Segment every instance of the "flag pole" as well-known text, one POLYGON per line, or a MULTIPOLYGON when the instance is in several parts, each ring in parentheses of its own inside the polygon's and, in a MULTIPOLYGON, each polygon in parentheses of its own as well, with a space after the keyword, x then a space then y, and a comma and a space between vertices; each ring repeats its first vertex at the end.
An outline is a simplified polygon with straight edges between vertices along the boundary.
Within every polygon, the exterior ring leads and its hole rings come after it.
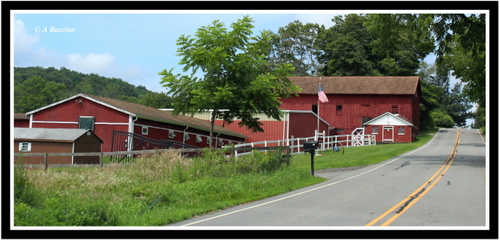
MULTIPOLYGON (((317 133, 315 139, 316 137, 316 141, 318 141, 317 137, 319 133, 319 128, 320 116, 319 118, 320 114, 320 100, 318 97, 317 106, 317 133)), ((321 85, 321 75, 319 79, 318 90, 321 85)))

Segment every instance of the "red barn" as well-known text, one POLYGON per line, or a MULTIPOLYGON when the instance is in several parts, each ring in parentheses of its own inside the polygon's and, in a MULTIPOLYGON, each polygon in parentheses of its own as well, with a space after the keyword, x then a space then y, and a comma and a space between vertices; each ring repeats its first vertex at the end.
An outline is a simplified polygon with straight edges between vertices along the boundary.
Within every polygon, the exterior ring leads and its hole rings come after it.
MULTIPOLYGON (((319 131, 327 133, 330 125, 324 120, 320 118, 318 124, 318 116, 311 111, 291 110, 284 110, 284 115, 279 121, 268 117, 264 114, 258 114, 253 117, 258 118, 260 123, 264 124, 260 127, 265 131, 261 132, 253 132, 244 126, 239 126, 240 120, 235 120, 230 124, 224 123, 222 119, 216 119, 215 123, 226 128, 230 129, 247 136, 246 141, 248 143, 266 141, 272 141, 303 137, 310 137, 314 136, 319 123, 319 131)), ((206 111, 195 114, 194 117, 208 121, 210 120, 211 114, 211 110, 206 111)), ((172 109, 163 109, 170 112, 172 109)))
MULTIPOLYGON (((330 124, 330 131, 329 135, 339 135, 350 134, 356 128, 363 127, 365 123, 387 112, 394 114, 398 114, 398 118, 402 119, 410 124, 414 127, 418 127, 420 118, 419 105, 421 101, 421 92, 419 76, 329 76, 327 77, 287 77, 293 82, 299 86, 302 90, 297 97, 282 99, 281 109, 290 110, 303 110, 319 112, 320 117, 330 124), (329 101, 325 103, 318 102, 318 87, 320 83, 329 101)), ((416 128, 411 134, 410 140, 414 140, 417 130, 416 128)), ((370 134, 370 132, 365 132, 365 134, 370 134)))
POLYGON ((14 127, 29 127, 29 118, 26 114, 22 113, 14 113, 14 127))
MULTIPOLYGON (((174 116, 170 113, 142 105, 119 100, 84 94, 80 94, 27 113, 30 118, 30 128, 72 128, 91 129, 103 142, 102 152, 151 149, 162 143, 170 143, 174 142, 195 147, 207 147, 210 128, 210 122, 186 116, 174 116)), ((214 130, 214 142, 223 145, 230 143, 243 143, 247 136, 226 128, 215 125, 214 130)))

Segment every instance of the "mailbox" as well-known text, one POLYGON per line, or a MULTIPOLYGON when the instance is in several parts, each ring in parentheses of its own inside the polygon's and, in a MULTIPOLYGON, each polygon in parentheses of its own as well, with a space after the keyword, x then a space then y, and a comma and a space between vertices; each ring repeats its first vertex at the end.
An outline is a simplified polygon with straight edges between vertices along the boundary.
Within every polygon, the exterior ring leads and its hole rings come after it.
POLYGON ((304 151, 305 152, 315 152, 313 151, 317 150, 318 145, 318 141, 306 141, 303 143, 304 151))

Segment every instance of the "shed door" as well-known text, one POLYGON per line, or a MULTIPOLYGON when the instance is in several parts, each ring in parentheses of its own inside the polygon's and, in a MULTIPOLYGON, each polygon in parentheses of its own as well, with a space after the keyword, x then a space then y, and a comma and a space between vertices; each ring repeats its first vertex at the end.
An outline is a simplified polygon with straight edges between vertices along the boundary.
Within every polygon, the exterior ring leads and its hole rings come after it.
POLYGON ((388 141, 393 142, 394 140, 394 127, 392 126, 384 126, 383 128, 382 141, 388 141))

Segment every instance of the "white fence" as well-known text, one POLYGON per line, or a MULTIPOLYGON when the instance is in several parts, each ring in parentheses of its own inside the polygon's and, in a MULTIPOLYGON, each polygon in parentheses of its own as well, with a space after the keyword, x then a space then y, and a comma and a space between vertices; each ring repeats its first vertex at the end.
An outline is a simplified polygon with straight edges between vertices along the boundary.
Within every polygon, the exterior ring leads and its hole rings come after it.
MULTIPOLYGON (((318 151, 330 150, 337 146, 338 147, 360 146, 371 145, 376 145, 375 135, 362 135, 361 142, 359 140, 359 136, 349 135, 339 135, 329 136, 319 135, 314 137, 298 138, 294 138, 282 140, 256 142, 250 143, 238 144, 234 146, 235 148, 242 147, 259 147, 282 146, 289 146, 291 149, 291 154, 303 153, 303 143, 306 141, 318 141, 318 151)), ((234 155, 239 156, 249 154, 249 152, 235 152, 234 155)))

